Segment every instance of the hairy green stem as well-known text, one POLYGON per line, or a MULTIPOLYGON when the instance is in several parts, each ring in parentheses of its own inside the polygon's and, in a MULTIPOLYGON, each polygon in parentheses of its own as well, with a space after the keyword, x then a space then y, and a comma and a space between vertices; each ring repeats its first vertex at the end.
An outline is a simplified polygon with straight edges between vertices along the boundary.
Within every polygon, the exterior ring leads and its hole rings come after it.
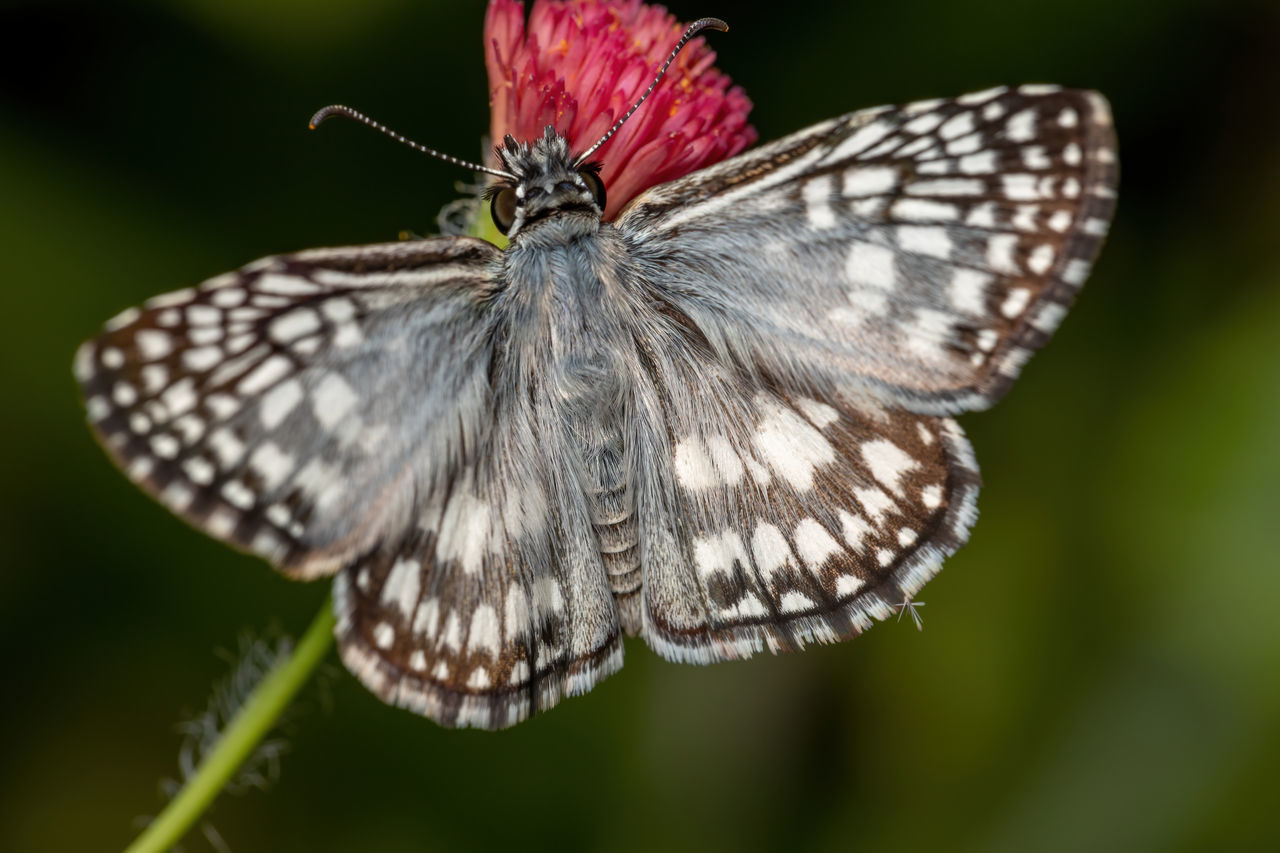
POLYGON ((215 745, 180 791, 127 849, 124 853, 162 853, 171 849, 208 808, 219 793, 276 723, 293 698, 325 657, 333 642, 334 619, 331 600, 327 598, 289 658, 278 662, 265 676, 233 718, 215 745))

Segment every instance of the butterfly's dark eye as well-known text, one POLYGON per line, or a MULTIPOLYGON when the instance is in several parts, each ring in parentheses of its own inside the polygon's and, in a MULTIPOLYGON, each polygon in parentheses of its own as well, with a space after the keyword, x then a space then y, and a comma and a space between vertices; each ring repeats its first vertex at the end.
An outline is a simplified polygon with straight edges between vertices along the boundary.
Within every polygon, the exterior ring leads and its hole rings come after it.
POLYGON ((597 173, 593 170, 587 170, 583 169, 578 173, 592 194, 596 204, 603 213, 606 206, 606 191, 603 182, 597 173))
POLYGON ((491 203, 491 210, 492 218, 499 231, 504 235, 508 233, 514 222, 516 206, 516 193, 514 187, 504 187, 493 196, 491 203))

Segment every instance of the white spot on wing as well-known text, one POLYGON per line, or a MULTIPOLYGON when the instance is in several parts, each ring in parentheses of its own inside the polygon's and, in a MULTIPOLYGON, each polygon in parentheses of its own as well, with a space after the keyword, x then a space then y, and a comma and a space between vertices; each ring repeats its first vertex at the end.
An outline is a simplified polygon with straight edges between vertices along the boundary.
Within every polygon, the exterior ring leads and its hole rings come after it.
POLYGON ((155 395, 163 389, 168 381, 168 369, 162 364, 149 364, 141 368, 140 374, 143 381, 144 390, 151 395, 155 395))
POLYGON ((696 435, 677 442, 674 457, 675 473, 680 484, 686 488, 694 491, 712 488, 717 483, 717 479, 711 459, 702 443, 696 435))
POLYGON ((952 248, 952 242, 945 229, 941 227, 927 226, 898 226, 897 233, 899 246, 905 251, 942 259, 948 259, 952 248))
POLYGON ((808 568, 812 571, 816 570, 834 554, 841 550, 839 544, 821 524, 812 518, 805 518, 798 523, 794 535, 797 552, 808 568))
POLYGON ((296 379, 290 379, 272 388, 262 399, 260 410, 261 422, 266 429, 272 430, 279 426, 303 398, 304 394, 300 382, 296 379))
POLYGON ((491 526, 490 509, 488 504, 465 492, 456 492, 450 499, 442 520, 437 545, 437 555, 442 560, 457 561, 467 574, 476 574, 481 570, 484 556, 487 550, 491 526))
MULTIPOLYGON (((141 312, 136 307, 131 307, 121 312, 109 320, 104 324, 104 328, 108 331, 116 331, 125 327, 131 324, 137 320, 141 312)), ((147 307, 156 307, 149 303, 147 307)))
POLYGON ((289 296, 299 295, 304 296, 316 293, 320 290, 315 284, 294 276, 269 273, 260 277, 254 285, 254 290, 289 296))
POLYGON ((1087 277, 1090 267, 1089 262, 1081 259, 1072 259, 1067 265, 1062 274, 1062 278, 1067 284, 1078 285, 1082 284, 1087 277))
POLYGON ((836 579, 835 591, 838 597, 844 598, 856 594, 862 587, 865 583, 859 578, 852 575, 842 575, 836 579))
POLYGON ((348 383, 340 376, 332 372, 325 375, 316 385, 312 392, 311 404, 313 412, 320 423, 327 428, 332 429, 348 414, 358 401, 357 395, 348 383))
POLYGON ((860 448, 863 459, 874 477, 892 493, 901 494, 900 479, 906 472, 918 467, 920 463, 889 440, 884 438, 862 443, 860 448))
POLYGON ((700 576, 705 578, 717 572, 731 573, 735 562, 744 567, 749 565, 744 543, 736 530, 728 529, 715 536, 695 538, 693 553, 695 565, 700 576))
POLYGON ((1001 306, 1001 313, 1008 318, 1014 318, 1019 316, 1025 309, 1031 299, 1031 292, 1028 288, 1016 287, 1010 290, 1001 306))
POLYGON ((757 526, 752 538, 752 551, 758 570, 766 576, 771 575, 788 564, 792 558, 791 549, 778 527, 769 523, 762 523, 757 526))
POLYGON ((994 202, 984 202, 973 207, 966 219, 966 224, 970 226, 981 228, 993 228, 997 227, 994 202))
POLYGON ((482 604, 476 607, 472 615, 467 645, 468 651, 487 650, 491 656, 497 656, 501 643, 498 617, 495 608, 489 604, 482 604))
POLYGON ((863 548, 864 539, 872 530, 871 526, 863 519, 845 510, 841 510, 839 516, 841 523, 841 535, 849 549, 859 553, 863 548))
POLYGON ((283 315, 272 321, 269 327, 269 332, 273 339, 280 343, 287 343, 320 330, 323 325, 314 311, 304 308, 298 308, 283 315))
POLYGON ((956 98, 957 103, 968 105, 976 105, 984 103, 1008 91, 1006 86, 999 86, 963 95, 956 98))
POLYGON ((153 361, 166 357, 172 350, 173 339, 169 333, 155 329, 144 329, 138 331, 135 337, 135 342, 142 360, 153 361))
POLYGON ((885 122, 873 121, 856 131, 836 146, 827 156, 823 158, 823 162, 835 162, 847 159, 869 148, 878 142, 891 132, 892 126, 885 122))
POLYGON ((817 605, 811 599, 799 592, 794 590, 790 590, 783 594, 779 603, 779 609, 784 613, 802 612, 814 609, 817 605))
POLYGON ((918 116, 905 124, 902 129, 909 133, 919 135, 930 133, 942 123, 944 116, 936 112, 930 112, 918 116))
POLYGON ((441 643, 445 646, 455 651, 461 651, 463 642, 461 625, 459 617, 456 611, 451 610, 446 619, 441 639, 441 643))
POLYGON ((255 368, 243 379, 237 384, 237 392, 243 396, 248 396, 259 393, 269 387, 289 373, 292 367, 289 359, 282 355, 273 355, 261 363, 255 368))
POLYGON ((836 409, 819 401, 808 398, 800 398, 796 404, 800 410, 820 431, 839 420, 839 414, 836 409))
POLYGON ((893 250, 887 247, 861 242, 855 242, 848 253, 844 270, 846 279, 851 283, 868 285, 884 288, 890 288, 896 285, 897 278, 895 267, 893 250))
POLYGON ((250 464, 263 481, 264 489, 268 491, 273 490, 283 483, 288 476, 293 472, 295 465, 294 457, 284 452, 274 441, 264 441, 255 449, 250 457, 250 464))
POLYGON ((1047 273, 1054 263, 1055 257, 1055 251, 1053 246, 1049 244, 1042 244, 1032 251, 1027 261, 1027 267, 1034 273, 1041 275, 1047 273))
POLYGON ((163 459, 175 459, 180 449, 179 442, 173 436, 166 434, 158 434, 153 436, 150 441, 150 447, 155 455, 163 459))
POLYGON ((227 428, 221 428, 209 435, 208 444, 213 451, 224 470, 233 466, 239 462, 243 455, 245 448, 243 443, 227 428))
POLYGON ((112 398, 117 405, 123 407, 128 407, 133 405, 137 400, 137 393, 135 387, 124 381, 118 381, 113 388, 112 398))
POLYGON ((889 511, 896 509, 896 504, 887 494, 879 489, 873 487, 864 489, 855 489, 854 494, 868 517, 877 527, 889 511))
POLYGON ((203 346, 187 350, 182 353, 182 361, 185 368, 193 372, 202 373, 209 370, 221 362, 223 358, 222 350, 214 346, 203 346))
POLYGON ((1009 274, 1018 274, 1020 270, 1014 259, 1015 253, 1019 239, 1017 234, 994 234, 988 239, 987 256, 987 261, 991 268, 997 272, 1009 274))
POLYGON ((713 435, 706 439, 705 446, 708 454, 721 482, 731 486, 736 485, 742 480, 744 473, 744 467, 738 454, 725 436, 713 435))
POLYGON ((995 151, 987 150, 968 154, 958 159, 958 170, 964 174, 994 174, 997 170, 997 155, 995 151))
POLYGON ((1045 195, 1042 191, 1035 175, 1027 173, 1009 173, 1000 176, 1003 194, 1009 199, 1016 201, 1028 201, 1038 199, 1045 195))
POLYGON ((927 199, 909 198, 904 198, 894 203, 891 209, 891 215, 899 220, 933 222, 947 222, 959 220, 959 209, 956 205, 927 199))
POLYGON ((769 463, 773 470, 799 491, 807 491, 812 487, 815 468, 831 463, 835 458, 835 452, 829 441, 814 427, 794 412, 768 400, 757 398, 757 402, 764 414, 753 441, 762 458, 769 463))
POLYGON ((974 115, 972 111, 966 111, 957 114, 948 119, 938 130, 938 135, 945 139, 954 139, 972 132, 975 126, 974 115))
POLYGON ((927 180, 917 181, 907 185, 906 192, 911 195, 924 196, 975 196, 982 195, 985 190, 985 184, 981 179, 971 178, 939 178, 927 180))
POLYGON ((248 510, 254 505, 255 497, 253 493, 244 483, 237 479, 232 479, 224 483, 221 492, 224 499, 233 506, 243 510, 248 510))
POLYGON ((814 228, 820 230, 836 226, 836 217, 830 205, 830 199, 833 189, 833 178, 829 175, 822 175, 811 179, 805 183, 802 189, 802 197, 804 201, 809 223, 814 228))
POLYGON ((192 457, 185 460, 182 467, 187 476, 198 485, 209 485, 212 481, 216 472, 213 466, 205 459, 201 457, 192 457))
POLYGON ((993 279, 990 275, 968 268, 958 267, 954 270, 949 291, 952 305, 960 312, 976 316, 986 316, 986 289, 993 279))
POLYGON ((523 636, 528 632, 530 625, 530 618, 527 598, 524 592, 520 587, 513 585, 507 588, 505 594, 503 624, 508 641, 523 636))
POLYGON ((1026 142, 1036 137, 1036 112, 1034 108, 1028 108, 1010 117, 1006 122, 1005 135, 1008 140, 1015 142, 1026 142))

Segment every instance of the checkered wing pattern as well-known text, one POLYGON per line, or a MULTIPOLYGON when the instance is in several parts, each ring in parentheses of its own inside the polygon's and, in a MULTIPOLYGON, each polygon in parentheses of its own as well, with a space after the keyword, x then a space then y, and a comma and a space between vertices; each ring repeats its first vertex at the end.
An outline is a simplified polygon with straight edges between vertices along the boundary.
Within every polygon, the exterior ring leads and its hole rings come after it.
POLYGON ((504 726, 589 685, 621 664, 617 620, 580 495, 574 503, 520 432, 531 417, 522 401, 496 398, 490 382, 496 313, 490 310, 502 253, 486 242, 465 238, 444 238, 274 256, 125 312, 79 350, 75 363, 91 423, 108 452, 135 482, 193 525, 224 541, 263 557, 292 577, 308 578, 339 573, 334 584, 339 644, 345 662, 378 696, 452 725, 504 726))
POLYGON ((591 687, 622 664, 621 633, 639 634, 668 659, 707 662, 843 639, 902 609, 966 537, 976 515, 977 463, 952 413, 991 405, 1054 330, 1088 272, 1110 222, 1118 173, 1108 104, 1096 93, 1027 86, 846 115, 643 194, 611 225, 563 136, 509 144, 500 151, 514 209, 508 251, 462 236, 275 256, 124 313, 76 354, 89 417, 104 445, 131 478, 192 524, 301 578, 332 575, 342 660, 377 696, 447 724, 502 728, 591 687))
POLYGON ((832 120, 666 185, 650 189, 622 212, 616 225, 651 269, 646 277, 664 283, 663 299, 694 322, 722 358, 794 389, 857 381, 866 394, 915 411, 937 414, 987 407, 1005 392, 1030 354, 1050 337, 1089 271, 1110 222, 1118 177, 1110 110, 1101 95, 1046 86, 991 90, 957 98, 865 110, 832 120))
POLYGON ((656 482, 642 491, 637 509, 644 577, 641 623, 646 642, 670 659, 703 663, 844 640, 896 612, 939 569, 942 559, 964 543, 975 517, 979 477, 969 444, 954 420, 883 407, 852 389, 821 400, 768 387, 745 387, 736 373, 709 354, 689 357, 699 349, 669 345, 651 356, 662 417, 673 442, 642 467, 655 472, 656 482))

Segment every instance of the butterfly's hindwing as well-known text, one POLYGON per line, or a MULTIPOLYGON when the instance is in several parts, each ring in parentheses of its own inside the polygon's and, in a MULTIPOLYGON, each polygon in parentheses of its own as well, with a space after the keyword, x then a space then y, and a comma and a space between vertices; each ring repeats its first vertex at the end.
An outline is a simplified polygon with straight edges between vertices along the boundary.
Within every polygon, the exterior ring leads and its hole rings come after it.
POLYGON ((671 438, 668 455, 649 466, 661 487, 649 491, 638 509, 645 576, 643 611, 645 639, 665 657, 702 663, 847 639, 889 615, 937 572, 942 559, 962 545, 975 518, 979 476, 968 443, 954 420, 883 408, 872 400, 838 395, 822 400, 747 385, 725 367, 684 354, 658 359, 663 416, 671 438))
MULTIPOLYGON (((379 698, 449 725, 502 729, 556 704, 563 696, 585 692, 622 665, 622 644, 614 605, 581 499, 558 493, 543 467, 505 459, 468 472, 452 487, 423 506, 408 534, 349 566, 335 580, 336 629, 343 661, 379 698), (532 486, 528 477, 541 467, 532 486)), ((499 451, 500 441, 476 447, 481 456, 499 451)))
POLYGON ((1098 94, 1031 85, 893 108, 870 109, 835 119, 645 193, 624 210, 616 224, 678 311, 690 317, 723 357, 795 387, 854 378, 872 395, 917 411, 939 413, 985 407, 1006 391, 1029 355, 1049 338, 1086 276, 1111 220, 1117 176, 1114 137, 1107 103, 1098 94))

